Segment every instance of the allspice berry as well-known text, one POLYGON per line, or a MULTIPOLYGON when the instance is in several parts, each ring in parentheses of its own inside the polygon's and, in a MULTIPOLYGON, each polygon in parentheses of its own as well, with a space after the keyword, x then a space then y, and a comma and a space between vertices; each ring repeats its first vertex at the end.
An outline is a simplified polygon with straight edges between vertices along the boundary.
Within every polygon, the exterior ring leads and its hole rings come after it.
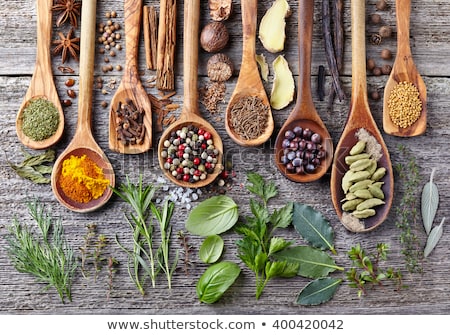
POLYGON ((381 96, 379 92, 377 91, 372 91, 370 94, 371 99, 377 101, 375 100, 380 100, 381 96))
POLYGON ((383 38, 387 38, 391 37, 392 33, 392 27, 388 26, 381 26, 379 30, 379 35, 383 38))
POLYGON ((374 24, 378 24, 382 21, 381 17, 378 13, 374 13, 370 15, 370 22, 374 24))
POLYGON ((219 21, 215 21, 207 24, 202 30, 200 36, 200 44, 203 49, 208 52, 217 52, 223 49, 227 45, 229 38, 228 30, 223 22, 219 21))
POLYGON ((374 59, 370 58, 369 58, 366 63, 367 70, 372 71, 373 71, 373 70, 376 66, 374 59))
POLYGON ((383 75, 388 75, 390 74, 392 70, 392 66, 388 64, 384 64, 381 68, 381 71, 383 75))
POLYGON ((372 71, 373 75, 378 76, 380 76, 382 73, 382 71, 380 67, 375 67, 372 71))
POLYGON ((392 59, 392 52, 388 49, 383 49, 380 54, 381 58, 385 60, 389 60, 392 59))
POLYGON ((387 0, 378 0, 376 4, 376 9, 382 11, 383 11, 387 10, 388 6, 387 2, 385 1, 387 0))

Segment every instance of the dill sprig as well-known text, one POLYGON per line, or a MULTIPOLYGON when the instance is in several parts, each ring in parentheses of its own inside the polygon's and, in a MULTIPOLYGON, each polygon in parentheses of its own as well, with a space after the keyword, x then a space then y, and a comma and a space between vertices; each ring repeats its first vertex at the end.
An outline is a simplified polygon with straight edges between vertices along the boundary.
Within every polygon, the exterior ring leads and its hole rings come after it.
POLYGON ((13 218, 13 222, 9 229, 9 234, 7 237, 8 244, 7 249, 8 255, 17 271, 35 276, 38 281, 46 283, 48 288, 52 286, 56 289, 63 304, 66 297, 71 302, 71 287, 73 279, 77 266, 76 258, 74 255, 73 250, 68 244, 65 238, 62 223, 60 219, 56 220, 46 211, 43 204, 36 200, 27 204, 29 213, 36 222, 38 226, 41 235, 40 239, 33 230, 27 225, 22 225, 17 218, 13 218))
POLYGON ((400 163, 396 164, 395 168, 404 187, 404 192, 399 205, 396 209, 396 226, 401 230, 400 235, 400 242, 402 246, 402 253, 405 259, 406 267, 409 272, 417 272, 419 273, 423 271, 421 261, 423 258, 423 253, 420 241, 416 233, 419 225, 419 217, 418 202, 420 189, 419 188, 421 179, 418 165, 415 158, 407 147, 403 145, 398 146, 401 155, 405 158, 406 162, 405 164, 400 163))

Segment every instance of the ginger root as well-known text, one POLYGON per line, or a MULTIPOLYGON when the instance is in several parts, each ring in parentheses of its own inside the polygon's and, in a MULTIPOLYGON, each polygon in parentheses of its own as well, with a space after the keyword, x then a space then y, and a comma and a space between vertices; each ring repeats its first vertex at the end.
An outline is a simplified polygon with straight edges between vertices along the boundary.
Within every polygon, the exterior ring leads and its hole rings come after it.
POLYGON ((260 69, 260 73, 263 80, 266 82, 268 81, 269 69, 268 63, 266 61, 264 54, 259 54, 261 55, 256 55, 255 58, 260 69))
POLYGON ((280 54, 273 62, 272 64, 274 72, 274 80, 270 99, 270 103, 273 109, 279 110, 285 107, 293 100, 295 89, 295 85, 293 76, 288 64, 287 60, 280 54))
POLYGON ((286 37, 285 30, 286 23, 285 19, 291 14, 290 7, 286 0, 275 0, 275 1, 262 18, 260 23, 259 30, 259 38, 265 48, 270 52, 275 53, 279 52, 283 50, 286 37))

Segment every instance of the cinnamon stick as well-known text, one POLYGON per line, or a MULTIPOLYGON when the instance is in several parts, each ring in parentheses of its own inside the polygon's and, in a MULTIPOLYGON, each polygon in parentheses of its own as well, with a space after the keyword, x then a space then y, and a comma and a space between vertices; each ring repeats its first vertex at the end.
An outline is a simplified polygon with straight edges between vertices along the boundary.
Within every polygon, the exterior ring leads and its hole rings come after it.
POLYGON ((158 25, 158 19, 156 10, 154 6, 149 6, 145 5, 143 8, 144 41, 146 62, 147 68, 150 70, 156 70, 157 64, 158 25))
POLYGON ((175 82, 174 67, 174 63, 176 40, 176 0, 161 0, 160 5, 160 12, 158 32, 157 63, 157 80, 156 85, 159 90, 174 90, 175 82))

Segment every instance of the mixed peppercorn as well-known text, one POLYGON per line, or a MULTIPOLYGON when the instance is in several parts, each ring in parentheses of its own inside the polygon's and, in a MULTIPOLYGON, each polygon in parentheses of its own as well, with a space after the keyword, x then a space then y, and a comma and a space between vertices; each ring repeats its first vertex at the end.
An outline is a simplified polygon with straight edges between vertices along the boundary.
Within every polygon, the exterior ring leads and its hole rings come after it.
POLYGON ((169 138, 164 141, 163 145, 164 147, 160 154, 164 161, 164 169, 170 172, 172 176, 178 180, 186 182, 194 183, 200 180, 205 180, 208 174, 213 173, 218 161, 219 151, 215 148, 211 133, 201 128, 191 125, 180 129, 171 133, 169 138))

